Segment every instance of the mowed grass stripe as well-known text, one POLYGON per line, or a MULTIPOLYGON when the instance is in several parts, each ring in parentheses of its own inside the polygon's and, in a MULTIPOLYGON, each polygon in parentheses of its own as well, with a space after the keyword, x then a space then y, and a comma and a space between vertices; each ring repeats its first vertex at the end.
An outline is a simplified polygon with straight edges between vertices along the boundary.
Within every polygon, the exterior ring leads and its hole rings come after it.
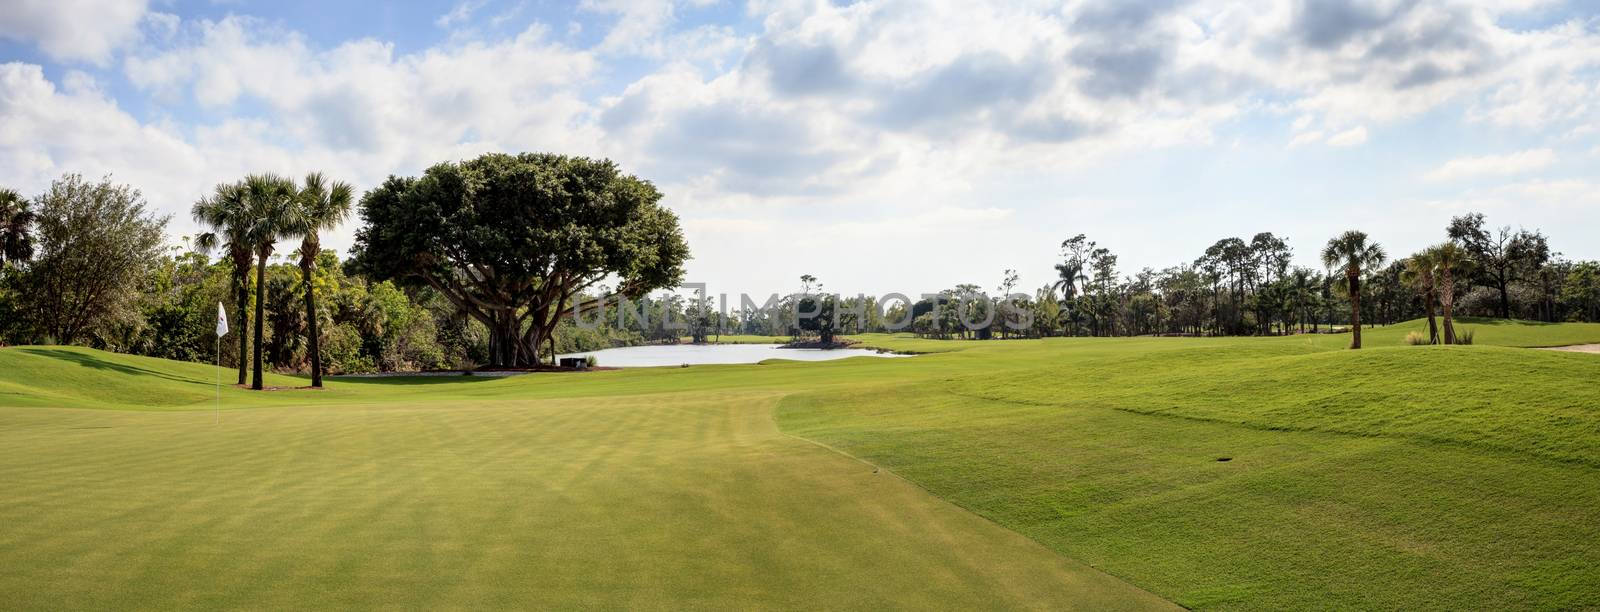
POLYGON ((905 385, 872 392, 823 392, 790 396, 779 407, 780 424, 786 431, 813 438, 888 467, 950 501, 1189 607, 1211 609, 1451 609, 1586 608, 1600 606, 1600 511, 1600 471, 1587 465, 1397 437, 1264 429, 1223 422, 1126 411, 1090 400, 1027 404, 951 393, 949 383, 905 385))
POLYGON ((0 595, 16 608, 406 607, 682 608, 1025 608, 1158 609, 1171 604, 928 495, 911 484, 777 431, 770 410, 781 394, 736 392, 561 400, 292 407, 224 412, 219 426, 206 411, 162 413, 59 409, 0 410, 0 526, 0 595))

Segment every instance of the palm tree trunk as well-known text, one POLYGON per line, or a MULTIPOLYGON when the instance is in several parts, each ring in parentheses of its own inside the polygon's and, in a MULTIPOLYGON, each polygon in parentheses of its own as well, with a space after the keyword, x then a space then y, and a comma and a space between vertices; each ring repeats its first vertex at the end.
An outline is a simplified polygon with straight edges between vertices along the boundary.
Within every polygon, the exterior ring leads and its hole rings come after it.
POLYGON ((1360 283, 1359 272, 1353 270, 1347 273, 1348 285, 1350 289, 1352 334, 1352 340, 1351 349, 1361 349, 1360 294, 1360 283))
POLYGON ((254 330, 254 360, 251 386, 252 390, 263 390, 263 351, 264 347, 263 336, 265 270, 267 263, 267 253, 259 253, 256 275, 256 296, 254 330))
POLYGON ((1453 326, 1453 279, 1449 269, 1446 267, 1442 269, 1440 299, 1443 312, 1444 326, 1444 342, 1448 345, 1456 344, 1456 336, 1453 326))
POLYGON ((315 260, 302 255, 301 267, 305 286, 305 295, 307 322, 307 334, 308 350, 311 364, 312 388, 322 388, 322 367, 320 357, 320 348, 314 286, 313 279, 315 264, 315 260))
POLYGON ((236 313, 238 328, 236 332, 239 344, 238 361, 238 377, 237 384, 243 386, 247 381, 247 372, 249 361, 249 325, 250 317, 248 312, 249 304, 249 268, 247 263, 245 267, 236 270, 235 279, 236 313))
POLYGON ((1439 344, 1439 329, 1436 318, 1434 304, 1430 301, 1427 305, 1427 313, 1430 335, 1429 344, 1439 344))
POLYGON ((1436 319, 1435 306, 1437 289, 1431 286, 1422 295, 1428 320, 1430 335, 1429 344, 1439 344, 1439 330, 1436 319))

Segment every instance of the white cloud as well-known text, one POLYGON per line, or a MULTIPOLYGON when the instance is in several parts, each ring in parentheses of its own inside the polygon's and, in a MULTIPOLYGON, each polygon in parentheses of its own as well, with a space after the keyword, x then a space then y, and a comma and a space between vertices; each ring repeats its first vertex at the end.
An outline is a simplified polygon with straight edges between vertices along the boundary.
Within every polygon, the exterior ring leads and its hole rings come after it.
POLYGON ((1542 205, 1589 210, 1596 206, 1600 206, 1600 182, 1584 179, 1537 179, 1508 186, 1500 192, 1523 202, 1531 201, 1542 205))
POLYGON ((147 10, 148 0, 8 0, 0 11, 0 37, 36 44, 45 54, 56 60, 85 61, 102 64, 109 60, 114 50, 139 38, 139 25, 147 10))
POLYGON ((326 51, 314 49, 301 37, 246 18, 230 17, 221 21, 196 23, 189 43, 157 54, 129 58, 125 71, 135 85, 166 97, 187 92, 205 107, 228 108, 243 100, 262 101, 272 110, 281 130, 303 147, 377 156, 376 160, 416 167, 415 155, 461 148, 491 149, 571 145, 589 136, 579 124, 589 107, 574 91, 595 68, 591 56, 547 41, 543 26, 535 25, 513 38, 491 41, 476 40, 398 56, 390 44, 368 39, 348 42, 326 51))
POLYGON ((1367 129, 1363 126, 1359 126, 1334 134, 1327 139, 1327 145, 1339 147, 1346 147, 1357 146, 1366 143, 1368 138, 1368 134, 1367 129))
MULTIPOLYGON (((35 185, 62 171, 117 171, 180 211, 211 183, 251 171, 302 172, 316 168, 366 187, 390 173, 413 174, 433 162, 499 150, 547 150, 607 156, 660 184, 691 230, 785 228, 789 216, 826 215, 849 228, 873 228, 880 218, 910 239, 962 225, 996 222, 958 211, 1013 211, 988 205, 1011 186, 1165 148, 1205 147, 1222 138, 1251 149, 1252 132, 1235 128, 1263 121, 1289 129, 1291 145, 1356 146, 1402 122, 1434 112, 1476 131, 1513 130, 1530 138, 1568 134, 1575 152, 1588 148, 1586 125, 1600 125, 1600 34, 1590 19, 1533 27, 1503 17, 1542 10, 1538 0, 1426 0, 1415 2, 1240 3, 1235 0, 926 3, 909 0, 758 0, 745 9, 754 32, 723 24, 693 24, 694 2, 587 0, 580 9, 601 18, 601 41, 588 50, 571 47, 583 28, 572 21, 553 36, 539 23, 512 37, 487 38, 469 23, 487 17, 482 0, 459 0, 437 23, 453 30, 446 43, 408 53, 382 40, 314 41, 285 25, 241 16, 185 22, 166 16, 145 19, 146 44, 121 60, 124 75, 157 109, 143 124, 122 110, 88 74, 64 72, 51 84, 35 66, 7 66, 8 101, 26 95, 28 108, 0 115, 0 180, 35 185), (193 106, 207 119, 167 116, 161 109, 193 106), (643 75, 627 83, 607 80, 643 67, 643 75), (932 223, 913 222, 929 211, 944 211, 932 223)), ((1550 150, 1532 148, 1533 161, 1512 156, 1452 162, 1429 173, 1430 180, 1538 171, 1554 162, 1550 150)), ((109 58, 123 41, 87 54, 109 58)))
POLYGON ((662 33, 674 22, 675 0, 583 0, 579 5, 579 9, 593 13, 616 16, 616 22, 607 33, 597 49, 602 52, 633 54, 660 57, 663 52, 662 33))
POLYGON ((1322 142, 1325 136, 1323 132, 1319 130, 1312 130, 1295 134, 1290 141, 1289 145, 1291 148, 1322 142))
POLYGON ((139 187, 156 208, 175 213, 214 179, 204 172, 210 161, 177 133, 159 126, 143 125, 106 98, 87 75, 79 73, 68 79, 72 85, 60 89, 46 79, 40 66, 12 62, 0 65, 0 183, 27 193, 36 193, 64 173, 80 173, 93 178, 108 174, 139 187))
POLYGON ((435 24, 440 27, 449 27, 456 24, 463 23, 471 19, 472 15, 487 4, 489 0, 459 0, 450 11, 440 16, 435 20, 435 24))
POLYGON ((1453 159, 1441 165, 1424 176, 1425 181, 1447 181, 1466 180, 1490 176, 1507 176, 1527 173, 1545 168, 1555 163, 1558 158, 1552 149, 1531 149, 1502 155, 1491 155, 1453 159))
MULTIPOLYGON (((55 85, 38 65, 15 63, 0 65, 0 183, 34 193, 63 173, 105 174, 142 188, 156 208, 174 214, 173 237, 192 232, 188 206, 214 184, 253 172, 277 172, 295 176, 317 169, 366 189, 390 173, 413 174, 438 161, 473 157, 488 151, 548 150, 599 155, 600 133, 587 123, 593 107, 578 94, 595 66, 590 55, 549 42, 542 27, 535 26, 512 38, 445 45, 410 54, 397 54, 389 44, 361 39, 320 51, 302 37, 249 18, 231 17, 221 21, 186 24, 174 47, 128 58, 123 68, 132 83, 164 100, 189 97, 225 117, 241 103, 265 110, 249 118, 225 118, 213 123, 182 123, 165 116, 143 123, 118 107, 86 73, 69 72, 55 85)), ((330 235, 329 246, 347 247, 352 227, 330 235)))

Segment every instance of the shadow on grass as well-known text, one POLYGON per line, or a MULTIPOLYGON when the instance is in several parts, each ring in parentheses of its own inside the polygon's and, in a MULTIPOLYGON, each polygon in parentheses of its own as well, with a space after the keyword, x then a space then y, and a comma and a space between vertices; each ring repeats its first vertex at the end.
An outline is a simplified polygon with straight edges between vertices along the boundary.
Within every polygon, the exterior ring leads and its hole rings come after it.
POLYGON ((201 385, 210 385, 213 381, 205 381, 193 378, 182 377, 155 370, 105 360, 93 355, 58 349, 25 348, 20 350, 28 354, 75 363, 81 366, 110 371, 135 376, 150 376, 183 383, 201 385))
MULTIPOLYGON (((216 383, 212 380, 179 376, 157 370, 107 360, 92 354, 80 353, 68 350, 45 348, 15 348, 21 353, 73 363, 81 366, 133 376, 153 377, 183 383, 209 387, 216 383)), ((324 383, 329 386, 356 387, 364 386, 379 387, 405 387, 487 382, 500 379, 500 377, 476 376, 435 376, 345 377, 329 376, 324 383)), ((274 390, 294 390, 309 389, 309 376, 300 374, 284 375, 302 383, 292 387, 274 388, 274 390)), ((248 385, 234 385, 231 378, 224 383, 232 387, 248 389, 248 385)))
POLYGON ((476 376, 466 376, 389 376, 367 377, 325 377, 325 384, 330 385, 336 384, 340 386, 370 385, 375 386, 422 386, 448 384, 475 383, 490 382, 504 377, 476 376))
POLYGON ((1561 323, 1514 319, 1485 318, 1475 317, 1455 317, 1454 320, 1457 324, 1463 324, 1493 326, 1509 325, 1528 326, 1551 326, 1560 325, 1561 323))

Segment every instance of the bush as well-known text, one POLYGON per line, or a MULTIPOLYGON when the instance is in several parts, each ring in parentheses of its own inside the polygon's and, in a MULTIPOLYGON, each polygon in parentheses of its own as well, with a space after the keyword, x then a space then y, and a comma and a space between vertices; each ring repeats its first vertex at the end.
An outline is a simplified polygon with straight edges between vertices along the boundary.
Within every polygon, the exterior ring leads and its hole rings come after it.
POLYGON ((1407 334, 1404 340, 1407 345, 1416 346, 1426 345, 1430 344, 1429 337, 1427 334, 1413 331, 1407 334))
POLYGON ((594 355, 587 355, 585 358, 587 367, 592 368, 596 367, 598 364, 598 358, 594 355))
POLYGON ((1457 334, 1456 339, 1458 345, 1472 345, 1474 337, 1474 330, 1462 330, 1457 334))

